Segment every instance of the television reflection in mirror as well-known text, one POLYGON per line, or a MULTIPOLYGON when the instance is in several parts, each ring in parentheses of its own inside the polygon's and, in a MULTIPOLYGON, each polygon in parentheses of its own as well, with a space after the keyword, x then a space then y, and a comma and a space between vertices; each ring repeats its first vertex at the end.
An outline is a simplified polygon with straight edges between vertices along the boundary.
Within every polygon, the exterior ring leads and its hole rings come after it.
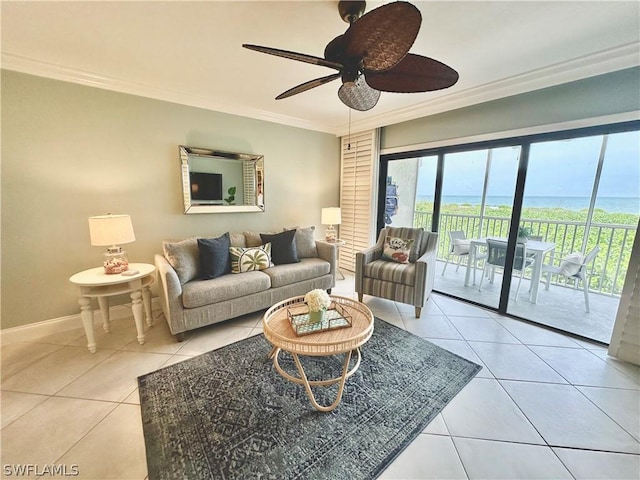
POLYGON ((190 172, 190 180, 191 204, 210 205, 220 205, 224 204, 223 197, 223 187, 222 174, 216 173, 190 172))

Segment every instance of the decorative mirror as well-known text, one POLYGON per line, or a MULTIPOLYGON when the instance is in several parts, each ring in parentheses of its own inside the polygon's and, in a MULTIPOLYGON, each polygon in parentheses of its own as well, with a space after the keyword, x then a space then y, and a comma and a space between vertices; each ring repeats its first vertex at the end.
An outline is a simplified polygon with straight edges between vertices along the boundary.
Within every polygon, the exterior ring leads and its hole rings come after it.
POLYGON ((262 155, 228 152, 195 147, 179 146, 181 164, 184 206, 184 214, 205 213, 263 212, 265 208, 264 203, 264 160, 262 155))

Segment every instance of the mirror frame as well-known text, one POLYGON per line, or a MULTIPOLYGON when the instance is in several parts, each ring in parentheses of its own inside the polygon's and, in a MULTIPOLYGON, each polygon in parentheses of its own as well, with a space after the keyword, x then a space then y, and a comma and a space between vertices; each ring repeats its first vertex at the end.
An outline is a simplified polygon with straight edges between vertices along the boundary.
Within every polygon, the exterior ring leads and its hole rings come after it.
POLYGON ((184 209, 184 214, 213 213, 228 213, 261 212, 265 212, 264 199, 264 156, 262 155, 222 151, 204 148, 183 146, 179 147, 181 166, 184 209), (189 157, 200 157, 225 160, 234 160, 253 163, 256 186, 255 191, 258 192, 258 184, 261 184, 262 190, 262 205, 259 205, 257 196, 256 194, 255 205, 211 205, 193 204, 191 198, 189 157))

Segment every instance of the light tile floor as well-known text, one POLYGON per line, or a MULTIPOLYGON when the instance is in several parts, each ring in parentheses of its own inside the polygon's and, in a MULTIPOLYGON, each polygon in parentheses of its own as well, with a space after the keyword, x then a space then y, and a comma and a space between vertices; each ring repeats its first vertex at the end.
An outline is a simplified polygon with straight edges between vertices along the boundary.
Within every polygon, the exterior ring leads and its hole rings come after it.
MULTIPOLYGON (((481 371, 380 477, 386 479, 452 478, 489 479, 562 479, 567 478, 640 479, 640 368, 608 357, 606 349, 435 294, 425 307, 421 319, 414 319, 413 307, 370 297, 364 299, 375 315, 483 366, 481 371)), ((2 347, 1 417, 2 476, 7 478, 12 465, 36 465, 40 470, 49 465, 77 466, 80 478, 146 479, 147 471, 136 378, 140 375, 261 332, 261 312, 192 332, 179 344, 172 338, 161 314, 147 333, 146 344, 138 345, 132 319, 115 320, 110 335, 97 328, 98 352, 88 353, 82 328, 27 342, 13 343, 2 347)), ((347 276, 332 293, 354 297, 352 276, 347 276)), ((19 478, 36 478, 33 474, 19 478)))

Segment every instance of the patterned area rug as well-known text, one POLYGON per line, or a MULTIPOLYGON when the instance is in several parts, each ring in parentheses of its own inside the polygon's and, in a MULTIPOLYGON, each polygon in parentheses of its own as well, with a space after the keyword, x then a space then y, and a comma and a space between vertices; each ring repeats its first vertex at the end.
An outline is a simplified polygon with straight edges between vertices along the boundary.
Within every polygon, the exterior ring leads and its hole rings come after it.
MULTIPOLYGON (((312 407, 303 387, 281 378, 267 358, 271 347, 262 334, 139 377, 139 386, 149 479, 363 479, 376 478, 476 374, 481 367, 433 344, 376 318, 373 336, 362 348, 362 362, 359 369, 347 382, 341 404, 331 413, 320 413, 312 407)), ((344 356, 333 357, 301 357, 310 380, 340 375, 344 356)), ((335 397, 336 387, 314 387, 319 404, 329 405, 335 397)), ((280 364, 293 375, 295 367, 290 355, 280 354, 280 364)))

